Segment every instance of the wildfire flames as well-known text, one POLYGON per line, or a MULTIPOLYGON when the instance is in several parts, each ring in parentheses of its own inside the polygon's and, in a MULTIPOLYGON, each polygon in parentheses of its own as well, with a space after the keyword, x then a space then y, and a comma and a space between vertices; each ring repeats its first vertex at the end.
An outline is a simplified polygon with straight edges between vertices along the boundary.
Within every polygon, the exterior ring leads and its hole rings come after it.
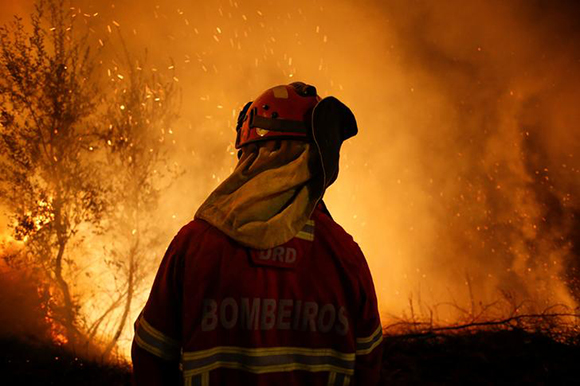
MULTIPOLYGON (((95 46, 107 47, 107 38, 121 30, 130 49, 148 48, 148 59, 159 69, 174 71, 173 81, 182 89, 181 117, 174 126, 160 133, 163 142, 172 146, 169 163, 184 171, 163 195, 158 213, 150 213, 151 220, 164 225, 164 239, 140 259, 152 267, 131 306, 129 317, 118 343, 121 353, 127 356, 132 336, 132 323, 145 303, 157 264, 172 235, 192 218, 196 208, 217 184, 229 175, 236 161, 234 149, 234 123, 240 108, 264 89, 298 79, 316 85, 321 96, 335 95, 351 108, 359 121, 360 134, 343 146, 340 177, 324 198, 333 216, 358 241, 371 267, 385 326, 402 319, 429 320, 439 324, 455 323, 468 318, 482 320, 520 312, 541 312, 552 307, 574 313, 580 293, 580 93, 578 8, 573 4, 529 1, 472 3, 460 1, 304 1, 292 2, 231 0, 198 2, 181 0, 165 3, 146 2, 118 3, 87 1, 72 2, 91 31, 95 46)), ((103 248, 116 240, 116 235, 87 236, 75 248, 83 274, 74 278, 73 293, 82 295, 80 314, 88 321, 96 321, 119 291, 102 256, 103 248)), ((116 82, 127 81, 114 62, 105 58, 98 68, 102 76, 116 82)), ((53 220, 42 213, 51 200, 38 202, 38 212, 28 214, 38 229, 53 220)), ((121 311, 115 310, 97 325, 98 334, 106 337, 121 311)), ((66 339, 56 327, 51 328, 53 339, 66 345, 66 339)), ((28 13, 33 3, 22 2, 19 12, 28 13)), ((7 0, 0 7, 14 12, 7 0)), ((2 233, 10 234, 7 220, 2 233)), ((24 239, 16 247, 27 248, 24 239)))

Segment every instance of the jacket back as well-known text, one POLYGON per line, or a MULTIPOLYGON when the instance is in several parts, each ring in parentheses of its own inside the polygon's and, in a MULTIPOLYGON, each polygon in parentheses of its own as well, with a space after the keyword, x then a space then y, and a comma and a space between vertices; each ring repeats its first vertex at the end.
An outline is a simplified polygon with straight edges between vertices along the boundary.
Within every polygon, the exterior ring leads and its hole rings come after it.
POLYGON ((241 246, 216 228, 201 220, 194 220, 183 228, 173 240, 160 266, 148 301, 136 324, 135 344, 165 361, 179 361, 185 385, 305 385, 345 385, 349 384, 372 385, 378 382, 380 367, 382 333, 373 283, 366 261, 359 247, 347 233, 326 214, 317 208, 304 229, 286 244, 267 250, 255 250, 241 246))

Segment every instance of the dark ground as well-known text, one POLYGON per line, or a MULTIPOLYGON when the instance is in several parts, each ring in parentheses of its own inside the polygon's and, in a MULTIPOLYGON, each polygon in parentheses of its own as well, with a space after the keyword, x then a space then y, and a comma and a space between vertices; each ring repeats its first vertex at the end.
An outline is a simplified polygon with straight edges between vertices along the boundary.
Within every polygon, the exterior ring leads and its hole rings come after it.
POLYGON ((97 361, 83 360, 61 347, 31 342, 24 343, 20 341, 1 339, 0 344, 0 385, 7 386, 33 386, 55 385, 102 386, 113 386, 130 385, 130 365, 118 365, 102 364, 97 361))
MULTIPOLYGON (((557 342, 545 334, 532 333, 511 329, 510 330, 463 332, 446 335, 439 334, 392 336, 385 338, 383 385, 580 385, 580 346, 557 342)), ((59 347, 25 343, 14 340, 1 340, 0 371, 0 385, 98 385, 117 386, 130 384, 130 368, 126 365, 105 365, 92 361, 82 360, 59 347)))
POLYGON ((414 337, 395 336, 387 338, 385 344, 383 373, 384 385, 567 385, 580 385, 580 345, 559 343, 548 336, 538 333, 530 333, 520 330, 501 330, 495 331, 466 332, 447 335, 436 334, 414 337))

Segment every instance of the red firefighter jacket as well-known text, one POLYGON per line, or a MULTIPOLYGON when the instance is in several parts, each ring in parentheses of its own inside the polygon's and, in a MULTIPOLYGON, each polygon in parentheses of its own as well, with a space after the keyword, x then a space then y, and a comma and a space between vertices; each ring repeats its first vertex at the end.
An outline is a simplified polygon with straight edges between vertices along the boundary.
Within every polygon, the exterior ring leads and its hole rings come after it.
POLYGON ((378 383, 382 350, 382 332, 372 278, 364 256, 353 238, 320 209, 316 209, 308 224, 295 238, 281 246, 261 251, 249 249, 238 244, 216 228, 201 220, 194 220, 183 228, 171 243, 161 264, 148 300, 135 325, 133 361, 142 363, 134 369, 137 384, 168 384, 167 378, 160 383, 156 379, 157 366, 177 370, 178 364, 185 385, 371 385, 378 383))

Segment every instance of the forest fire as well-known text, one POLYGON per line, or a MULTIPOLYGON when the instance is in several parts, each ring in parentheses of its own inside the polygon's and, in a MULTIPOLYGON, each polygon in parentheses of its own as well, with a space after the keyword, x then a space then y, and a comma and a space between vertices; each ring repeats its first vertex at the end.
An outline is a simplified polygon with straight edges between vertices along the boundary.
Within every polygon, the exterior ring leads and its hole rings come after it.
MULTIPOLYGON (((44 318, 44 322, 49 326, 49 332, 50 338, 52 342, 59 346, 64 346, 68 344, 69 340, 66 335, 66 331, 63 330, 62 326, 55 322, 55 316, 52 311, 50 307, 47 307, 43 304, 44 311, 46 314, 44 318)), ((43 296, 41 289, 39 289, 39 297, 43 296)), ((52 299, 52 294, 49 294, 50 297, 48 301, 50 302, 52 299)))
MULTIPOLYGON (((360 136, 344 147, 339 181, 324 198, 332 214, 352 233, 367 257, 375 282, 385 329, 393 333, 403 322, 421 328, 498 320, 528 314, 560 314, 560 323, 577 327, 580 293, 580 90, 577 7, 567 4, 537 6, 524 1, 477 4, 419 1, 410 8, 407 2, 298 1, 293 7, 276 2, 223 0, 199 4, 180 0, 164 4, 148 1, 131 4, 80 0, 65 4, 63 13, 51 17, 49 1, 37 26, 25 16, 21 31, 9 23, 3 34, 0 89, 2 146, 0 188, 2 196, 3 273, 27 269, 39 277, 38 294, 51 340, 80 352, 82 347, 97 347, 105 360, 128 356, 135 320, 146 301, 156 268, 172 236, 187 222, 214 186, 227 177, 235 164, 234 121, 245 101, 269 86, 302 79, 316 85, 321 95, 335 95, 346 101, 359 119, 360 136), (48 52, 34 45, 35 27, 41 29, 48 52), (62 111, 42 99, 63 103, 62 111), (46 81, 48 73, 62 81, 46 81), (8 87, 8 74, 17 86, 8 87), (54 57, 63 62, 53 68, 54 57)), ((3 15, 34 15, 34 2, 0 2, 3 15)), ((2 24, 12 20, 2 15, 2 24)))

